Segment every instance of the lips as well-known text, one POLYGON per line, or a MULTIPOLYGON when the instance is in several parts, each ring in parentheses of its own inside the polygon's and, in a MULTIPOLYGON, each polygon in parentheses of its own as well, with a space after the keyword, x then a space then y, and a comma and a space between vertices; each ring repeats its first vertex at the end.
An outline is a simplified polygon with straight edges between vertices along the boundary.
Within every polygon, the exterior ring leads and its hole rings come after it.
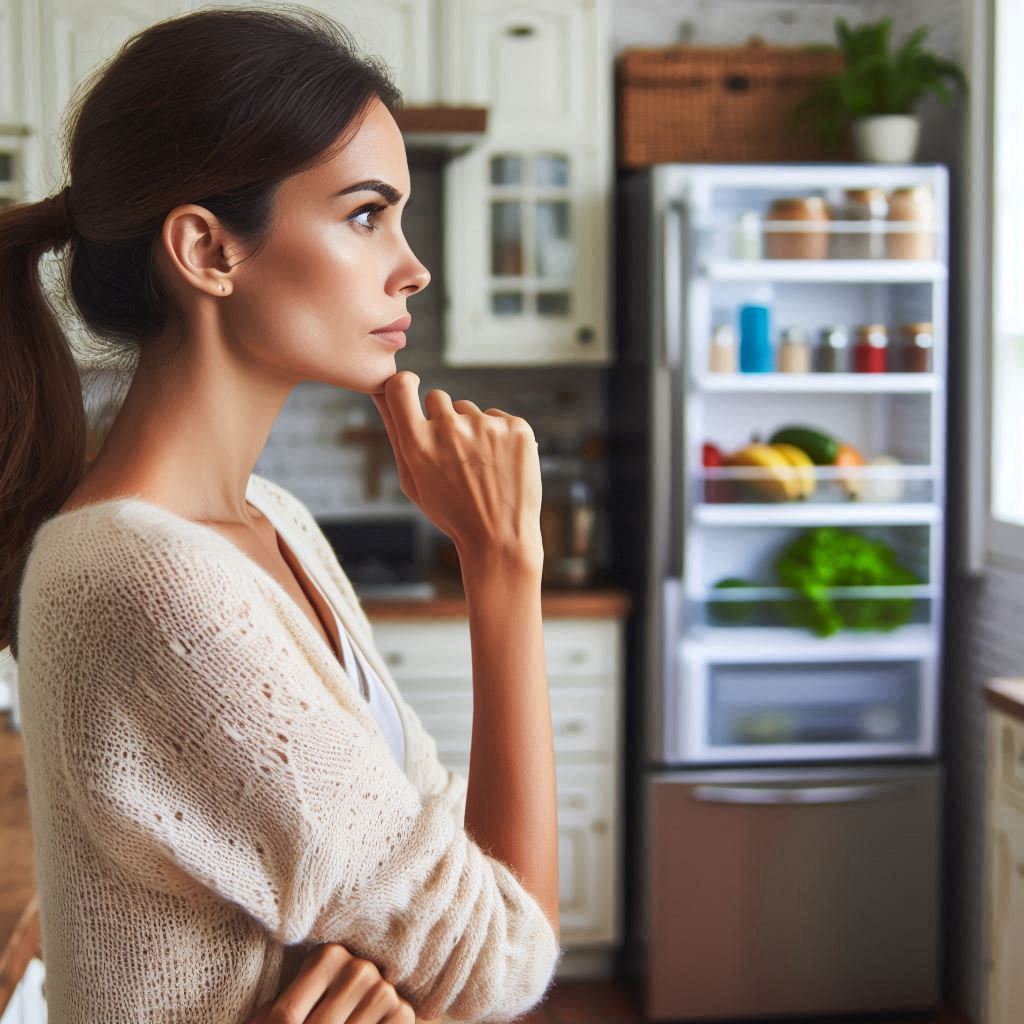
POLYGON ((408 329, 412 321, 411 314, 407 314, 402 317, 385 326, 375 329, 369 333, 385 333, 402 332, 408 329))

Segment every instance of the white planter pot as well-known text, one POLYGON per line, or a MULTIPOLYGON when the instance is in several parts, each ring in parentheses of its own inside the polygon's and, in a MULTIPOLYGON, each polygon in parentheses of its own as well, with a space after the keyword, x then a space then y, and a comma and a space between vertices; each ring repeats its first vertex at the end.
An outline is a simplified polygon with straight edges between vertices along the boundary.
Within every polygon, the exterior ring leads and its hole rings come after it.
POLYGON ((920 119, 915 115, 878 115, 858 118, 853 121, 852 128, 854 146, 861 160, 877 163, 911 163, 916 155, 920 134, 920 119))

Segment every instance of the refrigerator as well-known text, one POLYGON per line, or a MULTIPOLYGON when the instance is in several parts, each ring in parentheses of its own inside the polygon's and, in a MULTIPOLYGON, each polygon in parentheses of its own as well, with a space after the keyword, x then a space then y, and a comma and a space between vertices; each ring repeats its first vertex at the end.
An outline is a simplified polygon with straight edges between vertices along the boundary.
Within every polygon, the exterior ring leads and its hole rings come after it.
POLYGON ((664 165, 620 174, 616 186, 616 359, 608 374, 609 506, 614 578, 634 597, 627 633, 626 971, 637 979, 650 1020, 695 1020, 929 1010, 941 1001, 941 772, 939 734, 945 541, 948 177, 942 165, 664 165))

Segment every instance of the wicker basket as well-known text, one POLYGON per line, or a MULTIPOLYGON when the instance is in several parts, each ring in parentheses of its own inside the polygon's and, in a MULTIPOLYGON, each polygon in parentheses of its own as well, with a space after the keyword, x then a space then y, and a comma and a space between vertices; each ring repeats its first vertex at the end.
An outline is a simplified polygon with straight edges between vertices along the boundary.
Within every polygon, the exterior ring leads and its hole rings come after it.
POLYGON ((848 142, 839 152, 827 152, 816 142, 808 119, 793 127, 790 120, 793 109, 824 76, 842 71, 843 57, 838 49, 769 46, 755 40, 745 46, 728 48, 681 45, 653 48, 627 48, 621 52, 616 63, 617 121, 617 150, 619 167, 636 168, 662 162, 753 162, 840 161, 852 159, 848 142))

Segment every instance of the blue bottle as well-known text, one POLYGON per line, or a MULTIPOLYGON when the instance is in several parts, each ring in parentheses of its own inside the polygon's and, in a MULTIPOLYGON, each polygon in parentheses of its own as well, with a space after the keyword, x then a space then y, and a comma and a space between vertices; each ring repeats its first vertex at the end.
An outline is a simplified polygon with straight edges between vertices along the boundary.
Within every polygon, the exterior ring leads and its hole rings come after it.
POLYGON ((774 368, 774 360, 771 340, 770 317, 770 307, 762 304, 747 304, 740 307, 740 325, 739 367, 741 372, 758 373, 772 372, 774 368))

